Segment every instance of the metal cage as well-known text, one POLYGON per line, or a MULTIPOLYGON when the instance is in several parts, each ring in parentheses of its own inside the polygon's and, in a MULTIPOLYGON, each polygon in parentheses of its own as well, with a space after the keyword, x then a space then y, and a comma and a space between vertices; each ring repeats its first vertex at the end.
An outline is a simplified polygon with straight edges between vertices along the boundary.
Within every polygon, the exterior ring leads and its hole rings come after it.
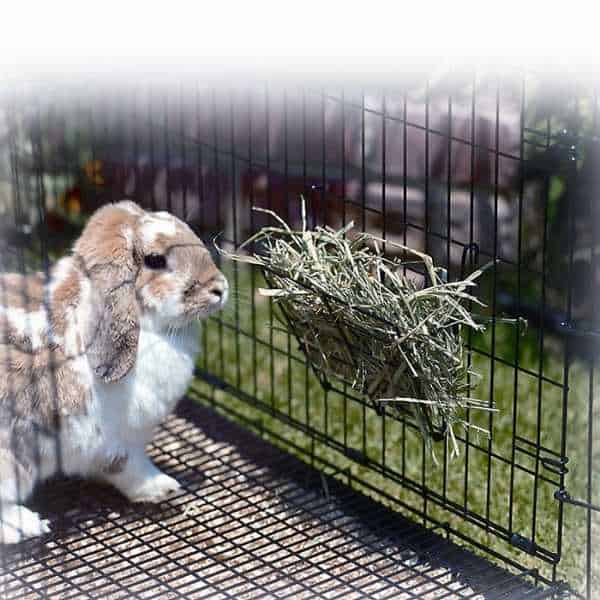
MULTIPOLYGON (((256 294, 265 277, 251 267, 222 263, 235 292, 226 311, 210 319, 203 331, 203 352, 182 413, 170 420, 154 446, 157 459, 175 464, 185 473, 192 499, 217 512, 237 498, 249 512, 265 491, 278 488, 303 523, 312 523, 311 503, 338 497, 365 514, 361 527, 351 525, 353 541, 363 536, 376 565, 369 567, 348 553, 349 572, 386 570, 387 587, 374 589, 333 574, 317 561, 304 583, 296 570, 290 589, 266 582, 268 559, 244 542, 248 526, 240 516, 239 554, 265 568, 247 571, 235 561, 214 570, 222 532, 207 521, 203 536, 216 535, 209 576, 199 566, 173 558, 173 573, 195 584, 150 578, 153 561, 168 561, 172 547, 185 540, 185 530, 164 526, 154 512, 116 506, 114 494, 67 482, 45 487, 34 499, 56 516, 67 510, 64 495, 93 507, 65 520, 78 539, 108 551, 114 542, 121 566, 150 584, 139 589, 107 571, 72 545, 55 540, 48 556, 28 546, 3 554, 6 597, 17 597, 24 590, 38 598, 43 587, 75 596, 131 595, 184 597, 256 595, 384 597, 454 596, 515 597, 574 594, 591 599, 600 589, 600 558, 592 540, 600 529, 600 489, 594 467, 599 459, 597 349, 600 327, 595 295, 599 287, 597 186, 600 145, 598 87, 588 82, 556 81, 516 70, 500 74, 473 73, 403 78, 384 87, 252 84, 231 88, 190 80, 177 85, 17 84, 3 95, 0 129, 2 270, 48 270, 50 262, 66 251, 89 215, 102 204, 128 197, 151 210, 168 210, 187 221, 202 237, 233 249, 269 220, 251 207, 267 207, 294 223, 301 194, 309 200, 311 224, 342 226, 353 220, 358 229, 426 251, 455 278, 470 263, 497 261, 476 292, 487 304, 487 332, 464 336, 470 363, 483 377, 475 393, 500 412, 466 417, 492 432, 489 438, 469 432, 459 436, 461 456, 451 460, 442 430, 435 432, 436 465, 410 417, 378 410, 348 383, 314 372, 290 325, 289 332, 277 327, 278 307, 256 294), (215 414, 248 428, 269 442, 246 441, 257 464, 213 464, 180 415, 201 415, 211 424, 201 435, 247 435, 215 414), (432 567, 434 587, 425 588, 428 568, 407 592, 391 574, 394 566, 419 564, 422 549, 442 562, 456 551, 453 541, 468 549, 450 581, 475 568, 480 578, 454 588, 432 567), (204 461, 216 495, 202 501, 201 472, 204 461), (235 476, 251 477, 258 496, 236 491, 235 476), (524 333, 503 324, 502 316, 523 317, 529 324, 524 333), (368 535, 389 526, 389 552, 368 535), (303 489, 285 479, 288 470, 311 482, 303 489), (139 546, 139 559, 126 558, 120 544, 139 546), (153 531, 147 542, 135 521, 137 514, 153 531), (265 456, 271 453, 279 468, 265 476, 265 456), (68 560, 88 575, 80 583, 68 560), (238 583, 225 585, 221 573, 229 573, 238 583), (332 585, 319 587, 319 574, 332 585)), ((284 530, 303 531, 299 524, 273 505, 269 509, 284 530)), ((303 546, 278 538, 278 551, 300 558, 303 546)), ((333 518, 314 535, 336 536, 337 521, 333 518)), ((235 532, 222 538, 237 557, 235 532)), ((187 516, 201 527, 201 517, 187 516)))

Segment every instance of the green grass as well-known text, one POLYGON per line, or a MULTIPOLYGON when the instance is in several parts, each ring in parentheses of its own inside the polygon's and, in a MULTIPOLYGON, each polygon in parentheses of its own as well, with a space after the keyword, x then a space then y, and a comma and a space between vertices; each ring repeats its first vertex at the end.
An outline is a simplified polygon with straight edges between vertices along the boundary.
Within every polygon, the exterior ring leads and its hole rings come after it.
MULTIPOLYGON (((204 351, 199 366, 280 413, 365 453, 379 464, 385 458, 386 467, 441 494, 446 470, 445 498, 485 517, 500 527, 509 529, 510 488, 511 468, 499 458, 488 460, 488 439, 469 438, 476 447, 461 447, 461 457, 451 460, 445 455, 443 443, 437 445, 438 466, 432 461, 416 431, 390 419, 383 420, 370 408, 363 412, 362 406, 334 392, 326 392, 306 365, 294 339, 269 325, 278 322, 271 301, 252 293, 252 276, 246 267, 229 268, 229 277, 236 291, 226 311, 208 323, 204 331, 204 351), (382 449, 382 430, 385 425, 386 450, 382 449)), ((535 374, 519 372, 515 383, 515 367, 495 362, 492 384, 491 358, 473 352, 473 366, 483 377, 475 393, 479 398, 488 399, 492 393, 500 412, 492 420, 491 451, 510 462, 513 449, 513 419, 519 436, 545 447, 560 453, 563 394, 561 387, 539 382, 535 375, 541 368, 546 379, 563 382, 564 358, 558 341, 546 338, 541 365, 537 330, 530 329, 519 341, 519 364, 535 374)), ((199 380, 193 385, 199 399, 228 414, 260 424, 262 433, 272 432, 313 455, 352 473, 370 487, 363 490, 389 505, 389 496, 421 512, 425 510, 423 496, 372 470, 350 462, 344 455, 279 419, 273 414, 199 380)), ((534 500, 536 509, 535 543, 556 553, 559 504, 553 497, 556 486, 539 480, 535 486, 535 477, 516 468, 512 496, 512 530, 531 540, 534 500)), ((574 498, 586 498, 588 429, 589 367, 576 361, 571 365, 566 454, 569 458, 566 488, 574 498)), ((558 579, 566 579, 574 588, 582 587, 585 564, 586 510, 565 505, 562 555, 557 572, 558 579)), ((450 524, 454 529, 528 568, 538 568, 545 577, 552 577, 552 568, 541 560, 519 551, 500 538, 429 501, 426 507, 428 517, 450 524)), ((496 326, 494 355, 514 364, 517 332, 509 326, 496 326)), ((473 338, 474 347, 491 352, 492 330, 488 331, 473 338)), ((517 450, 515 462, 535 472, 535 450, 532 457, 517 450)), ((593 462, 600 459, 600 435, 596 427, 593 462)), ((600 590, 600 567, 593 567, 595 588, 600 590)), ((488 415, 472 415, 483 426, 489 426, 488 415)), ((538 463, 538 474, 558 479, 538 463)), ((592 524, 592 535, 600 529, 600 518, 592 524)), ((262 284, 255 273, 255 288, 262 284)), ((594 417, 598 417, 600 410, 596 402, 594 417)), ((406 507, 402 512, 415 518, 406 507)), ((598 504, 598 489, 593 500, 598 504)))

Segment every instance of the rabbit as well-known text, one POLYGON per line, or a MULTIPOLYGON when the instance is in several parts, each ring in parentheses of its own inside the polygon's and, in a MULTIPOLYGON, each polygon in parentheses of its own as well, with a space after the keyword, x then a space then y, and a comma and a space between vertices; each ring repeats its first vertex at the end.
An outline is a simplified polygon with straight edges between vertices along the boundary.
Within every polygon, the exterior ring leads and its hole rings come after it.
POLYGON ((58 473, 97 479, 112 485, 132 502, 160 503, 179 490, 178 481, 160 471, 144 452, 156 426, 167 417, 190 383, 199 349, 199 322, 226 305, 229 283, 215 265, 209 252, 187 225, 167 212, 147 212, 128 200, 100 207, 91 217, 69 255, 59 260, 49 271, 49 277, 39 273, 31 275, 0 274, 0 543, 9 544, 50 532, 50 523, 23 505, 36 484, 58 473))

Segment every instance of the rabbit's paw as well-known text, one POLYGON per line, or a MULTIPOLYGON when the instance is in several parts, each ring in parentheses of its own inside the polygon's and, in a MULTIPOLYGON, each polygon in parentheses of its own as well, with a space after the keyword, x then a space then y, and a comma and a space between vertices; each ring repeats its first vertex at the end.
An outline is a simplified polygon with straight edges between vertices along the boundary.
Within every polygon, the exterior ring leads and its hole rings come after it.
POLYGON ((5 508, 2 512, 0 524, 0 543, 7 544, 15 544, 30 538, 41 536, 50 532, 49 520, 40 518, 39 514, 30 510, 24 506, 14 505, 5 508))
POLYGON ((168 499, 178 492, 181 488, 180 484, 173 478, 163 473, 159 473, 144 481, 140 487, 128 494, 129 498, 132 502, 159 503, 168 499))

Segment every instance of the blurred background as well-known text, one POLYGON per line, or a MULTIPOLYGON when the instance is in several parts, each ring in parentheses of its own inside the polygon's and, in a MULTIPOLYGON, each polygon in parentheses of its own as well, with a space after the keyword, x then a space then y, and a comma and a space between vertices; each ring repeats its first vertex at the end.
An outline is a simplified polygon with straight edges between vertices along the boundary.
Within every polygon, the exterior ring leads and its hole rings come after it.
MULTIPOLYGON (((428 73, 414 74, 385 89, 254 84, 244 88, 204 87, 199 83, 128 85, 25 85, 4 94, 0 123, 0 225, 9 233, 16 220, 20 233, 38 231, 41 216, 34 190, 43 184, 49 244, 67 247, 81 221, 104 202, 129 197, 147 207, 168 210, 189 221, 208 238, 218 233, 239 242, 266 219, 249 211, 250 205, 269 207, 297 225, 299 194, 308 198, 314 218, 335 227, 352 220, 358 228, 428 251, 438 262, 446 262, 454 273, 459 269, 465 244, 476 243, 482 256, 502 258, 501 275, 516 276, 516 267, 544 273, 545 297, 543 314, 528 314, 556 330, 569 316, 593 330, 598 317, 594 300, 600 280, 594 255, 594 228, 599 218, 594 196, 598 186, 597 96, 592 84, 543 77, 487 76, 449 72, 430 77, 428 73), (18 216, 13 207, 18 194, 18 216)), ((536 312, 541 292, 539 276, 523 282, 521 309, 536 312)), ((514 312, 514 290, 507 290, 498 299, 506 310, 514 312)))

